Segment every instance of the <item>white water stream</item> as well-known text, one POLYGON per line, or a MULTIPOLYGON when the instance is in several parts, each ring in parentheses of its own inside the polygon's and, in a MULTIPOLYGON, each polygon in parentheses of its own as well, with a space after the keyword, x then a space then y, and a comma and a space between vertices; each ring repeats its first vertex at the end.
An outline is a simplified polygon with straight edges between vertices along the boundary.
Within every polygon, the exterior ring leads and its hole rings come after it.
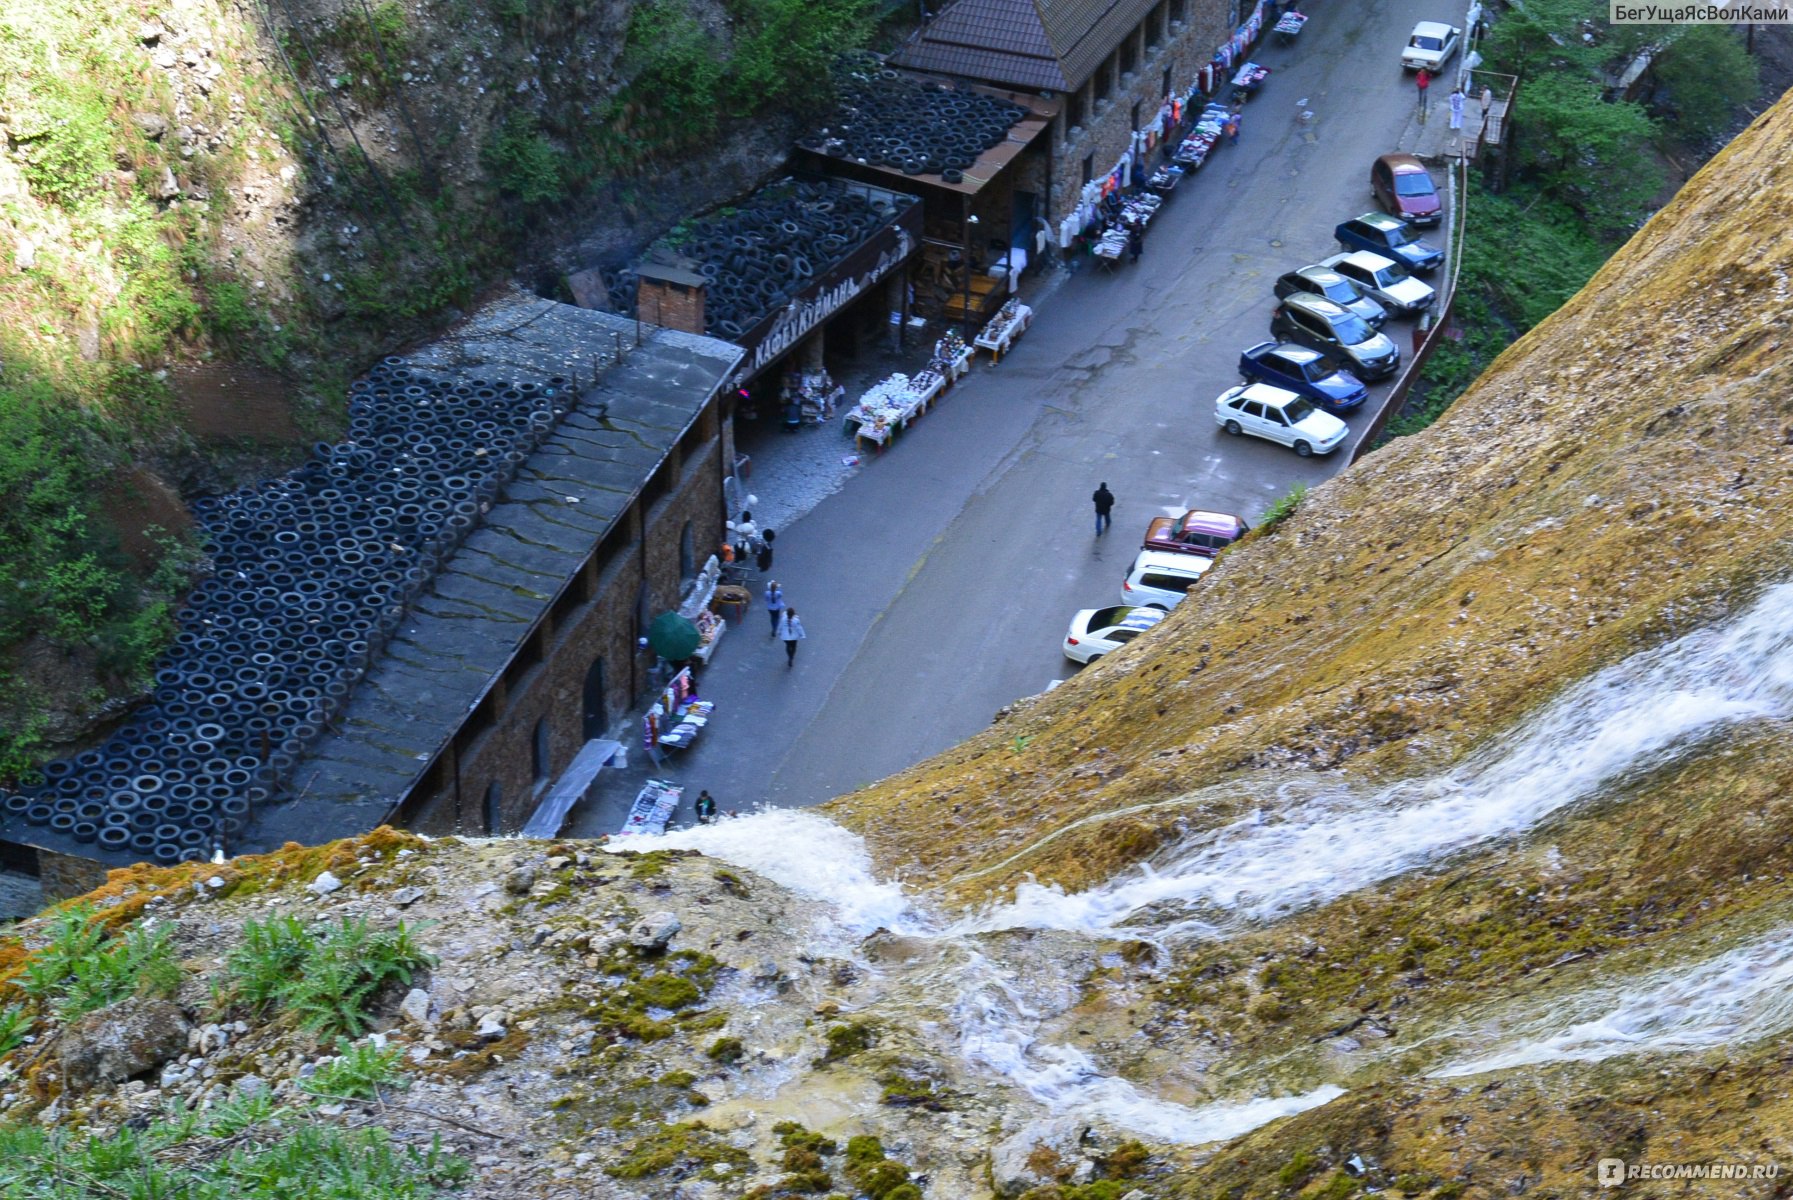
MULTIPOLYGON (((1618 781, 1664 764, 1694 741, 1723 727, 1793 711, 1793 584, 1770 589, 1744 615, 1639 654, 1574 685, 1529 720, 1440 776, 1390 785, 1365 795, 1342 788, 1302 796, 1298 789, 1283 789, 1288 806, 1193 836, 1158 863, 1081 894, 1026 883, 1013 902, 951 925, 920 909, 897 883, 877 880, 859 838, 813 813, 783 809, 667 835, 646 845, 692 848, 744 867, 825 905, 830 915, 813 936, 847 954, 874 929, 955 942, 963 957, 953 1014, 964 1059, 1005 1078, 1051 1109, 1100 1118, 1158 1139, 1194 1144, 1226 1139, 1343 1094, 1331 1084, 1297 1096, 1185 1107, 1143 1092, 1126 1080, 1105 1074, 1079 1049, 1040 1042, 1037 1031, 1055 1012, 1038 1012, 1002 968, 981 954, 972 935, 1014 928, 1058 929, 1103 938, 1153 905, 1193 906, 1202 914, 1151 932, 1219 935, 1232 922, 1269 920, 1419 867, 1476 842, 1521 833, 1563 807, 1596 796, 1618 781)), ((1654 991, 1576 1012, 1601 1014, 1449 1072, 1464 1073, 1523 1063, 1719 1042, 1793 1015, 1793 998, 1781 999, 1780 986, 1793 972, 1792 932, 1659 982, 1654 991)))
POLYGON ((1783 930, 1715 958, 1639 980, 1618 981, 1551 1005, 1550 1009, 1521 1022, 1494 1052, 1433 1071, 1436 1077, 1455 1077, 1548 1062, 1593 1061, 1640 1052, 1687 1052, 1751 1042, 1789 1028, 1793 1018, 1793 930, 1783 930))

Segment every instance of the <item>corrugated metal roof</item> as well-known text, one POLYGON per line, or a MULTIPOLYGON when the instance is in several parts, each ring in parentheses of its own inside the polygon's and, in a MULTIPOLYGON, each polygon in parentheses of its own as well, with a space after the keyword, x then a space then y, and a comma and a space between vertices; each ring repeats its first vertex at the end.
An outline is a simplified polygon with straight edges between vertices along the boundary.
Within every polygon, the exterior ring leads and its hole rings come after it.
POLYGON ((889 57, 891 62, 910 68, 1024 88, 1071 91, 1085 83, 1104 60, 1152 9, 1157 0, 957 0, 889 57))

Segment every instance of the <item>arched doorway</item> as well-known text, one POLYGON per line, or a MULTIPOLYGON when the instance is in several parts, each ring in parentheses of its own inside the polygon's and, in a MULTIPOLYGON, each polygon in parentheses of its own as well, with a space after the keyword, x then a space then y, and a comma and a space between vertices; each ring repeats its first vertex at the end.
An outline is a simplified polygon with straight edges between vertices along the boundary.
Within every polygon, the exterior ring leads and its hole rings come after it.
POLYGON ((606 694, 605 660, 600 654, 592 661, 585 678, 583 692, 583 739, 587 741, 603 737, 609 726, 607 713, 606 694))
POLYGON ((485 833, 490 836, 498 836, 502 831, 502 791, 500 782, 493 780, 485 791, 484 807, 485 833))

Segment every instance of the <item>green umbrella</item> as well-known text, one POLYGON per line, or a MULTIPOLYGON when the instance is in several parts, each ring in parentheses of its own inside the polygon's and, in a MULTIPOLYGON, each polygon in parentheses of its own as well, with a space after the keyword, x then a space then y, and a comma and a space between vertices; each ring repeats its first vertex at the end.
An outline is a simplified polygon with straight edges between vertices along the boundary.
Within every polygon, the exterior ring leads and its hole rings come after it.
POLYGON ((659 657, 670 662, 678 662, 689 658, 701 644, 702 638, 697 628, 691 621, 675 612, 667 611, 654 619, 648 630, 649 645, 659 657))

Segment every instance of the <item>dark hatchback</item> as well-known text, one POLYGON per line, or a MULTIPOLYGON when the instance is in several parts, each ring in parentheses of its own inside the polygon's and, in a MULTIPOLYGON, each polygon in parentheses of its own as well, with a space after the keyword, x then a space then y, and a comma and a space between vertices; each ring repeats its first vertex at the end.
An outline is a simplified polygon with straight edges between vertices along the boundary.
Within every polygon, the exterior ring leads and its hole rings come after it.
POLYGON ((1334 360, 1311 348, 1293 343, 1266 341, 1242 351, 1238 369, 1246 381, 1262 381, 1312 399, 1321 407, 1336 414, 1349 411, 1359 406, 1367 396, 1367 386, 1353 374, 1340 368, 1334 360))

